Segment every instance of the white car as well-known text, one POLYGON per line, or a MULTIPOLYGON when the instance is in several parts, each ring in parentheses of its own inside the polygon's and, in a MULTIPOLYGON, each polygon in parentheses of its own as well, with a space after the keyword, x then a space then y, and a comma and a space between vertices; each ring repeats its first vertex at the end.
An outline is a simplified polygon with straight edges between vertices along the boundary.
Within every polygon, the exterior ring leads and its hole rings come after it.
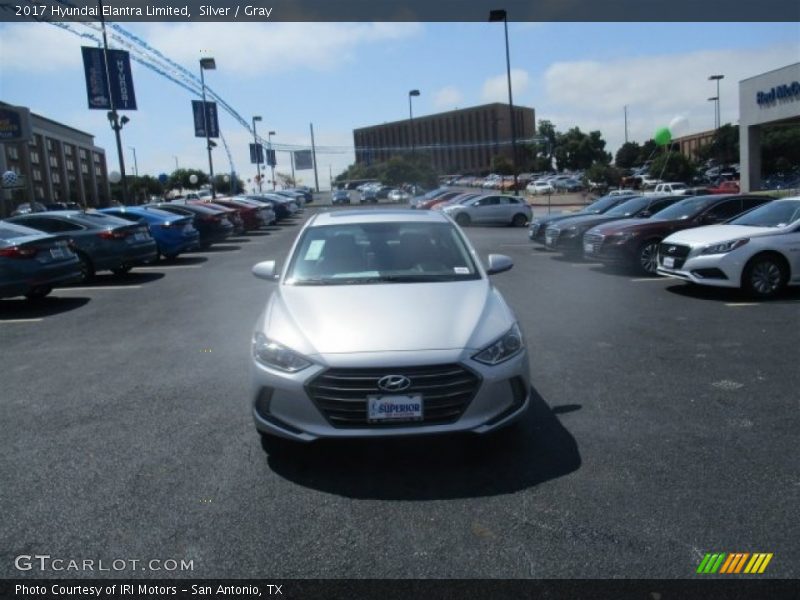
POLYGON ((526 192, 532 195, 553 194, 555 193, 555 189, 549 182, 543 181, 536 181, 526 185, 526 192))
POLYGON ((725 224, 694 228, 681 231, 665 238, 659 247, 657 272, 663 275, 703 285, 746 289, 754 297, 767 298, 777 295, 786 285, 800 285, 800 196, 767 203, 725 224))

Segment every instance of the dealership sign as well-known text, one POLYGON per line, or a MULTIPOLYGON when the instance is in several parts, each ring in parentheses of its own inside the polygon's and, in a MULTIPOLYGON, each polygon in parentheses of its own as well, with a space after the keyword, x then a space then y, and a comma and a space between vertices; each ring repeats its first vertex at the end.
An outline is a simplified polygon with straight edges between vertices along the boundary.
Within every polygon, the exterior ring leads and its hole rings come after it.
POLYGON ((137 110, 137 106, 133 84, 129 52, 121 50, 107 50, 107 71, 106 67, 106 59, 103 48, 81 47, 82 52, 87 90, 88 105, 90 109, 112 109, 111 102, 109 95, 109 75, 111 84, 111 97, 113 97, 113 108, 117 110, 137 110))
POLYGON ((773 87, 767 92, 757 92, 756 99, 759 106, 769 105, 779 101, 784 101, 793 100, 800 97, 800 82, 794 80, 794 82, 773 87))
POLYGON ((0 143, 5 142, 16 142, 27 141, 31 139, 31 132, 30 113, 27 108, 19 107, 7 106, 5 107, 0 107, 0 143))

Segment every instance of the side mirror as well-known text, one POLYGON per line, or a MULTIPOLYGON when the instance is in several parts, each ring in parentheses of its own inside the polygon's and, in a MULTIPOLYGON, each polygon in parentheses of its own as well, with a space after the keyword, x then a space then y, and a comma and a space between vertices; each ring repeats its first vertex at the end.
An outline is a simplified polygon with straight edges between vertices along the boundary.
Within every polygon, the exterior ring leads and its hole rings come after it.
POLYGON ((259 263, 258 263, 252 268, 252 272, 255 277, 269 281, 273 281, 277 279, 276 272, 276 265, 275 261, 264 261, 259 263))
POLYGON ((492 275, 510 270, 513 266, 513 261, 507 255, 493 254, 488 255, 488 263, 487 274, 492 275))

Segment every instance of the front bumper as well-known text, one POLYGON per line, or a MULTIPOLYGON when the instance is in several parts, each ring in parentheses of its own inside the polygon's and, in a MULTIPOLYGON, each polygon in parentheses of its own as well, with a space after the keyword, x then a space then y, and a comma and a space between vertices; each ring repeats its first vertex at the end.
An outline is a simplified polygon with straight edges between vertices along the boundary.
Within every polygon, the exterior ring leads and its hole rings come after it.
POLYGON ((701 285, 730 288, 739 288, 741 283, 741 276, 745 261, 737 259, 734 252, 723 255, 689 256, 674 267, 665 266, 664 261, 665 257, 659 254, 658 261, 657 274, 683 280, 701 285))
MULTIPOLYGON (((476 362, 469 357, 475 351, 429 351, 420 353, 382 353, 329 355, 317 358, 318 363, 298 373, 288 374, 266 367, 251 358, 251 407, 256 428, 259 432, 299 441, 311 441, 322 438, 358 438, 397 437, 462 432, 487 433, 514 422, 526 412, 530 401, 530 378, 527 350, 504 362, 492 367, 476 362), (460 415, 450 422, 430 424, 422 422, 407 422, 387 424, 375 424, 363 423, 357 426, 333 425, 324 412, 310 396, 309 383, 324 372, 334 369, 379 369, 386 375, 402 372, 404 365, 409 368, 444 365, 457 365, 478 376, 479 381, 460 415)), ((362 408, 366 406, 366 394, 378 393, 377 387, 374 391, 365 391, 362 408)), ((423 414, 425 403, 423 393, 423 414)))

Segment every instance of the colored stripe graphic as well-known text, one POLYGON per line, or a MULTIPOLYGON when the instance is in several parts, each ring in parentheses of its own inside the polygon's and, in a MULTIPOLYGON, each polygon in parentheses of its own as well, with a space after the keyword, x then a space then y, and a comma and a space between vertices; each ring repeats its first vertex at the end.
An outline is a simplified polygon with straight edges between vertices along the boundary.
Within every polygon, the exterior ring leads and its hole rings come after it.
POLYGON ((758 571, 759 574, 763 573, 771 560, 773 556, 773 553, 768 553, 765 558, 763 562, 762 562, 758 571))
POLYGON ((729 554, 727 559, 723 565, 720 571, 720 573, 727 573, 729 568, 732 563, 735 556, 734 554, 729 554))
POLYGON ((712 554, 706 553, 703 559, 697 569, 696 573, 700 574, 705 572, 705 568, 710 559, 711 555, 712 554))
POLYGON ((749 553, 744 553, 741 558, 737 564, 735 572, 737 574, 741 572, 744 566, 745 562, 750 555, 749 553))
POLYGON ((759 574, 764 573, 767 566, 773 557, 773 553, 706 553, 701 562, 697 568, 696 573, 701 574, 759 574))

